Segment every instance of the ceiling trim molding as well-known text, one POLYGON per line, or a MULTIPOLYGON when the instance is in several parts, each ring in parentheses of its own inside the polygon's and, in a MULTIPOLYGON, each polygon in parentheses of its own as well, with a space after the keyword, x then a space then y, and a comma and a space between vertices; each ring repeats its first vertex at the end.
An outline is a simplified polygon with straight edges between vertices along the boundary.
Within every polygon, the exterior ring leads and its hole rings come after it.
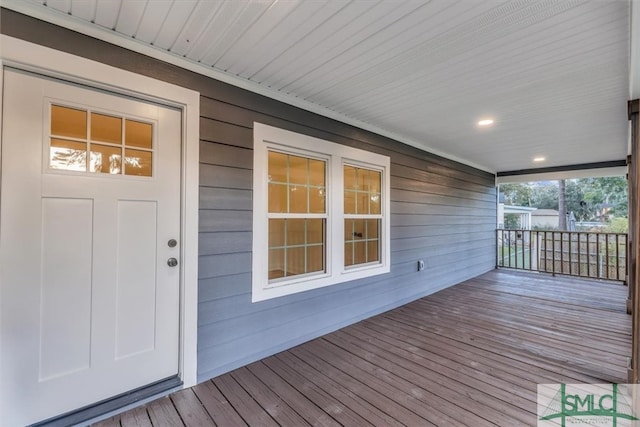
POLYGON ((543 168, 506 172, 499 172, 496 177, 496 184, 500 184, 522 182, 529 182, 553 180, 619 176, 626 176, 628 168, 626 159, 614 161, 570 165, 555 167, 543 168))
POLYGON ((497 173, 497 177, 513 176, 548 173, 562 172, 580 170, 589 170, 607 168, 626 167, 627 163, 626 159, 622 160, 618 160, 601 162, 567 165, 551 167, 527 169, 511 171, 499 172, 497 173))
POLYGON ((433 148, 418 141, 384 129, 372 124, 358 120, 310 102, 269 88, 254 82, 231 75, 210 67, 206 67, 182 57, 172 54, 167 51, 121 35, 112 30, 95 25, 34 2, 26 0, 1 0, 1 7, 104 41, 176 66, 223 82, 273 99, 340 122, 392 139, 420 150, 494 174, 497 172, 487 167, 433 148))

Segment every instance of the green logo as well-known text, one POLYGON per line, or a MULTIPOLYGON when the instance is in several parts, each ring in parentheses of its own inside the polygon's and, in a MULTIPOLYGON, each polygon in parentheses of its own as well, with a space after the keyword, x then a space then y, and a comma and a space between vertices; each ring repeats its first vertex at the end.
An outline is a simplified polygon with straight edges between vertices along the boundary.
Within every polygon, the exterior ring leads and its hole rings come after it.
MULTIPOLYGON (((638 420, 629 401, 634 398, 620 391, 618 384, 600 385, 587 384, 577 385, 560 384, 554 396, 547 405, 541 408, 540 421, 556 421, 552 425, 559 425, 563 427, 569 425, 597 425, 618 427, 620 421, 625 420, 633 421, 638 420)), ((541 389, 539 385, 538 392, 540 406, 541 389)), ((547 425, 542 422, 538 425, 547 425)), ((549 396, 549 390, 545 393, 549 396)))

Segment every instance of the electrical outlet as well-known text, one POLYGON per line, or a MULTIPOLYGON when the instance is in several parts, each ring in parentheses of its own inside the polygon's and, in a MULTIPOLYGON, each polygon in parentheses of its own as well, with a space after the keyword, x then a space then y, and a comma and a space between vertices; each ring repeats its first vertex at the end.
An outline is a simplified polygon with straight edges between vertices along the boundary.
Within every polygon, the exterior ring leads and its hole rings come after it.
POLYGON ((423 260, 419 260, 418 263, 418 271, 420 271, 424 270, 425 266, 425 264, 423 260))

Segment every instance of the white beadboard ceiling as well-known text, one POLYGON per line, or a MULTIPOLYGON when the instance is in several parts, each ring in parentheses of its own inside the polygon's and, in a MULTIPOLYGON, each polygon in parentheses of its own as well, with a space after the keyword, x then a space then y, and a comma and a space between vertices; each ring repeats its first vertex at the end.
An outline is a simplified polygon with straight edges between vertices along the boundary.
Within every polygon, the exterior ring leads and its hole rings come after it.
POLYGON ((428 1, 406 0, 228 0, 23 0, 5 2, 6 7, 131 47, 139 45, 205 74, 215 73, 229 81, 285 101, 396 138, 403 142, 495 172, 625 159, 628 149, 627 101, 629 97, 630 32, 630 4, 628 0, 575 1, 571 0, 434 0, 428 1), (482 118, 494 118, 494 126, 482 130, 475 123, 482 118), (546 161, 533 163, 533 157, 544 156, 546 161))

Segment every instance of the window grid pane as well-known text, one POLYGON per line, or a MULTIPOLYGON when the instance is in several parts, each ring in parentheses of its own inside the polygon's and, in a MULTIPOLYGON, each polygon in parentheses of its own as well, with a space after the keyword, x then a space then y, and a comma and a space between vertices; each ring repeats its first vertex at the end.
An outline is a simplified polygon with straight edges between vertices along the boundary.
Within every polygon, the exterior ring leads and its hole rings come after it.
POLYGON ((326 213, 326 161, 270 151, 268 151, 268 161, 269 213, 326 213))
POLYGON ((272 151, 268 151, 268 214, 280 214, 277 218, 269 217, 269 280, 326 271, 325 247, 326 237, 326 218, 304 218, 304 214, 326 214, 326 161, 272 151), (296 217, 287 217, 289 213, 296 217))
POLYGON ((380 241, 379 237, 380 233, 381 219, 366 219, 348 218, 344 220, 345 226, 345 241, 344 245, 345 251, 345 258, 344 256, 345 267, 361 264, 376 262, 380 262, 380 241))
POLYGON ((325 266, 325 219, 269 219, 269 280, 317 272, 325 272, 325 266))
POLYGON ((349 165, 344 165, 343 169, 344 179, 344 204, 345 224, 344 249, 345 253, 344 260, 345 267, 376 262, 380 262, 381 195, 381 172, 349 165))

